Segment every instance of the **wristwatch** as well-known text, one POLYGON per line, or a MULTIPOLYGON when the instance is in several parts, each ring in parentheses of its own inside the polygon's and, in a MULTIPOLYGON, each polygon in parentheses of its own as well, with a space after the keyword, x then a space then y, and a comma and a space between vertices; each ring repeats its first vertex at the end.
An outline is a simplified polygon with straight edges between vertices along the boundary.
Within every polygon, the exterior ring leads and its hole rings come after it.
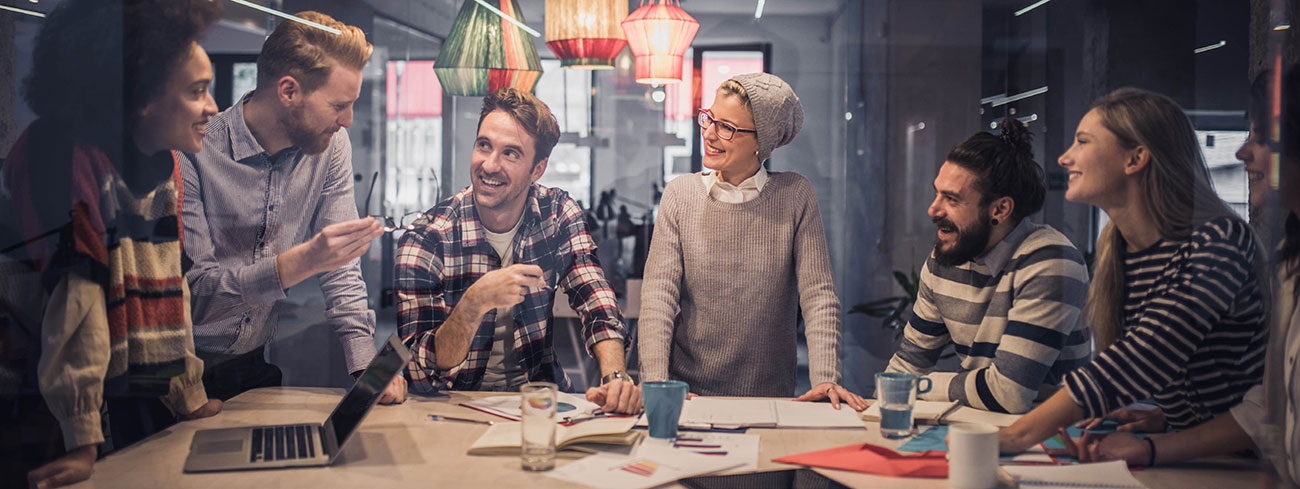
POLYGON ((636 384, 636 382, 626 371, 618 370, 606 375, 601 378, 601 386, 615 380, 624 380, 636 384))

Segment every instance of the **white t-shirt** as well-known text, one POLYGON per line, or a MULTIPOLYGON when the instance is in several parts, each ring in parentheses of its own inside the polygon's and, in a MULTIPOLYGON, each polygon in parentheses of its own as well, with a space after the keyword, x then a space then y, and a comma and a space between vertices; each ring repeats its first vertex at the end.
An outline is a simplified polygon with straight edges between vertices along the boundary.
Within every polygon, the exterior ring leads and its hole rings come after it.
MULTIPOLYGON (((504 307, 496 309, 496 322, 493 339, 493 344, 484 376, 480 385, 482 390, 517 390, 517 386, 527 382, 526 374, 519 368, 514 349, 514 328, 513 307, 504 307)), ((495 233, 484 227, 485 238, 501 259, 503 268, 513 265, 513 244, 523 219, 522 213, 520 219, 509 231, 502 233, 495 233)))

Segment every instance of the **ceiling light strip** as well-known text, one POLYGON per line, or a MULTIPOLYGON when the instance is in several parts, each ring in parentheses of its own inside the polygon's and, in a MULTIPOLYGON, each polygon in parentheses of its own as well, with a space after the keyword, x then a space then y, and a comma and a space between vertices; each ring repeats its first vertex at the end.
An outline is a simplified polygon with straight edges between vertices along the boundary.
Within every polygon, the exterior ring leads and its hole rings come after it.
POLYGON ((228 0, 234 3, 258 10, 268 14, 297 22, 329 32, 336 35, 341 34, 340 30, 330 27, 296 16, 267 7, 250 2, 246 0, 228 0))
POLYGON ((1051 0, 1040 0, 1034 3, 1015 12, 1014 16, 1018 17, 1035 9, 1049 2, 1051 0))
POLYGON ((1219 42, 1209 45, 1194 49, 1194 54, 1199 54, 1216 49, 1226 46, 1226 40, 1220 40, 1219 42))
POLYGON ((489 4, 484 0, 474 0, 479 4, 504 19, 514 24, 534 37, 540 37, 541 33, 531 28, 525 24, 506 14, 497 8, 489 4))
POLYGON ((992 102, 992 106, 996 107, 1021 100, 1046 93, 1049 87, 1045 86, 1032 90, 998 100, 992 102))
POLYGON ((46 17, 44 13, 29 10, 6 6, 4 5, 0 5, 0 10, 4 10, 28 15, 40 18, 46 17))

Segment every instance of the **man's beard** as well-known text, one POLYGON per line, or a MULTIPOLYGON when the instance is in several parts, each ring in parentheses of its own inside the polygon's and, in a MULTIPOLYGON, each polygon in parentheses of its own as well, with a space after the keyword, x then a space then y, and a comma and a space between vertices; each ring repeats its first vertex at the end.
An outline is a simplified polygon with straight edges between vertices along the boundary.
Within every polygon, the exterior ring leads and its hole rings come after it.
POLYGON ((291 108, 288 117, 283 121, 291 144, 297 147, 304 153, 308 155, 316 155, 322 153, 328 148, 334 133, 327 136, 322 132, 315 132, 304 123, 305 119, 303 106, 299 104, 291 108))
POLYGON ((983 211, 970 230, 962 230, 949 220, 945 218, 932 220, 940 228, 953 229, 957 231, 957 239, 953 246, 947 252, 942 250, 942 241, 936 238, 933 250, 935 260, 938 264, 948 267, 954 267, 970 261, 981 254, 987 245, 992 229, 987 211, 983 211))

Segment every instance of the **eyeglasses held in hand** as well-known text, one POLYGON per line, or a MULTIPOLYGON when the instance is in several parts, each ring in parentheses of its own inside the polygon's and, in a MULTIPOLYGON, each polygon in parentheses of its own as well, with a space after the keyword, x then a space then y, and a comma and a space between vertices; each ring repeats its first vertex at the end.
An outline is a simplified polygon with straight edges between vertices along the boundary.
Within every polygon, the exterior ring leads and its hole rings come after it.
POLYGON ((400 221, 388 216, 373 214, 370 213, 370 205, 373 192, 379 172, 377 170, 372 176, 372 182, 369 187, 366 199, 366 206, 365 210, 367 215, 382 222, 384 233, 395 233, 399 231, 410 231, 415 229, 414 221, 424 214, 422 211, 413 211, 403 215, 400 221))

